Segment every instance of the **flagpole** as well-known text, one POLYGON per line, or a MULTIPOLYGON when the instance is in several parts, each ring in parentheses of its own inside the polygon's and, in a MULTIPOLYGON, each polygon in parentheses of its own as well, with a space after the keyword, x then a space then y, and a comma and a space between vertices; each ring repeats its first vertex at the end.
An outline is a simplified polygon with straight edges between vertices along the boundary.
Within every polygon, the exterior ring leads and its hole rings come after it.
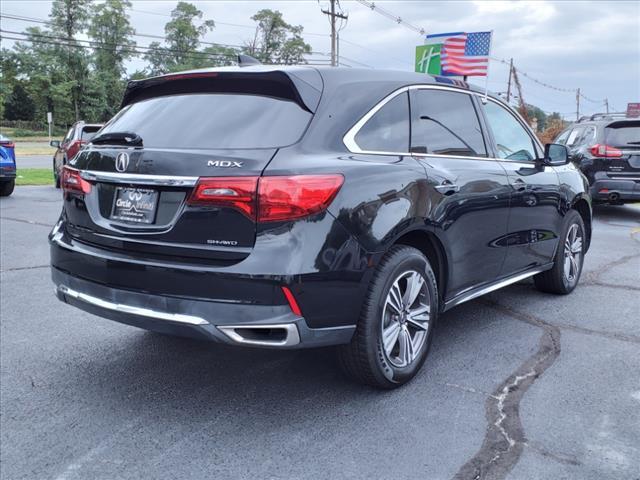
POLYGON ((489 50, 487 62, 487 69, 486 76, 485 91, 484 100, 483 104, 487 102, 488 92, 488 84, 489 72, 491 57, 491 51, 493 35, 493 30, 490 31, 489 50))

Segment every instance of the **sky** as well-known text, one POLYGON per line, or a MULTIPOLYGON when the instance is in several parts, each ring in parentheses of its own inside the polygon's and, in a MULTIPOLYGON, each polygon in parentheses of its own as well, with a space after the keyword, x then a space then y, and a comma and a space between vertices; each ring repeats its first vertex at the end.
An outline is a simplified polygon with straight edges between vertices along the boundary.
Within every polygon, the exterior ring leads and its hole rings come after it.
MULTIPOLYGON (((426 33, 494 31, 492 56, 507 61, 511 58, 521 74, 524 100, 549 112, 559 112, 568 120, 576 117, 576 88, 589 99, 580 98, 581 115, 604 111, 604 99, 608 99, 610 109, 623 112, 628 102, 640 102, 640 1, 433 1, 375 0, 375 4, 412 25, 424 29, 426 33), (560 91, 540 85, 533 80, 571 91, 560 91)), ((424 36, 405 25, 396 22, 354 0, 340 0, 340 8, 349 18, 340 33, 340 55, 346 65, 380 69, 413 70, 415 46, 424 43, 424 36)), ((281 11, 287 23, 304 26, 304 38, 316 53, 311 56, 312 62, 327 63, 330 50, 329 21, 320 11, 327 8, 329 0, 249 1, 190 1, 205 13, 203 19, 214 19, 217 27, 205 36, 204 41, 236 45, 242 45, 252 37, 256 25, 250 18, 256 11, 265 8, 281 11)), ((138 34, 164 35, 164 27, 177 0, 133 0, 130 21, 138 34)), ((1 0, 0 13, 47 19, 52 4, 49 0, 1 0)), ((495 92, 506 92, 509 66, 493 60, 489 68, 488 89, 495 92)), ((20 31, 34 24, 2 17, 1 26, 3 30, 20 31)), ((129 63, 128 69, 131 73, 145 64, 138 60, 129 63)), ((135 36, 138 45, 148 45, 153 39, 135 36)), ((485 79, 477 77, 470 82, 485 87, 485 79)), ((14 42, 4 39, 1 46, 8 47, 14 42)))

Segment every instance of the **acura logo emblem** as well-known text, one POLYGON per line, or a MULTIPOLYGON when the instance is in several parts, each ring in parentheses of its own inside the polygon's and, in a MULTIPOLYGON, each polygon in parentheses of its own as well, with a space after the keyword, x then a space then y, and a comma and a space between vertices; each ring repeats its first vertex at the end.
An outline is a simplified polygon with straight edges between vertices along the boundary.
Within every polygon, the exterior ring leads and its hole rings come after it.
POLYGON ((127 153, 123 152, 117 155, 115 163, 116 170, 120 172, 124 172, 127 170, 129 163, 129 157, 127 153))

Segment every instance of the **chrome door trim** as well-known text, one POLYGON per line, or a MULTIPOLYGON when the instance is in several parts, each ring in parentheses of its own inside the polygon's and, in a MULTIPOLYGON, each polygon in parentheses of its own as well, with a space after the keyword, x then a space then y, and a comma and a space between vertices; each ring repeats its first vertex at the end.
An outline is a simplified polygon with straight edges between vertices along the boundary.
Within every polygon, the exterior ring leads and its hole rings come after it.
MULTIPOLYGON (((485 98, 484 94, 469 90, 465 90, 458 88, 439 85, 420 84, 402 87, 394 91, 385 97, 359 119, 347 132, 343 137, 343 143, 349 152, 357 154, 410 156, 423 158, 452 158, 514 162, 514 160, 485 156, 486 157, 433 154, 402 152, 374 151, 360 149, 354 138, 369 119, 387 103, 400 94, 414 90, 441 90, 450 91, 485 98)), ((513 111, 509 105, 498 99, 488 96, 487 99, 503 107, 520 122, 540 150, 543 151, 541 144, 531 129, 521 117, 518 113, 513 111)))
POLYGON ((526 271, 511 276, 482 287, 473 289, 462 293, 450 300, 446 302, 443 311, 449 310, 451 308, 460 304, 474 299, 491 292, 512 284, 547 270, 553 267, 553 262, 541 266, 535 267, 526 271))
POLYGON ((126 184, 156 185, 161 186, 187 186, 192 187, 197 183, 198 177, 186 176, 152 175, 126 173, 106 172, 87 170, 80 170, 80 176, 86 180, 93 181, 126 184))
POLYGON ((60 285, 56 288, 56 292, 91 305, 120 313, 131 314, 159 320, 183 323, 193 325, 206 325, 210 323, 204 319, 197 316, 159 311, 140 307, 110 302, 72 289, 64 285, 60 285))

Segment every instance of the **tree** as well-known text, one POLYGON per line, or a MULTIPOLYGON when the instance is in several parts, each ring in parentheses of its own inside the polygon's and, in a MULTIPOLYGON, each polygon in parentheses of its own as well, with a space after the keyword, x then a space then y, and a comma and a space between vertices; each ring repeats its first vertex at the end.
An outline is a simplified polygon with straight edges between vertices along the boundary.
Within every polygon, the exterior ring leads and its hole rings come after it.
POLYGON ((76 120, 81 118, 81 99, 87 72, 88 61, 86 53, 75 39, 75 35, 84 31, 87 26, 89 17, 88 9, 90 4, 90 0, 54 0, 52 5, 50 28, 52 33, 64 42, 58 48, 60 60, 66 67, 69 81, 73 82, 71 90, 71 94, 76 120))
POLYGON ((124 62, 132 57, 136 43, 130 37, 136 32, 131 26, 126 10, 132 6, 128 0, 106 0, 105 3, 97 5, 88 30, 89 37, 96 43, 93 58, 95 70, 99 75, 91 74, 88 88, 93 90, 93 95, 85 96, 89 99, 88 107, 93 113, 92 118, 99 120, 106 120, 117 112, 125 87, 125 82, 123 77, 126 73, 124 62))
POLYGON ((311 46, 303 41, 302 34, 303 26, 293 26, 285 22, 281 12, 263 8, 250 18, 258 24, 252 41, 246 45, 244 51, 263 63, 274 64, 288 64, 307 63, 303 55, 311 53, 311 46))
POLYGON ((158 42, 152 42, 145 58, 150 64, 151 74, 155 75, 175 71, 200 67, 208 59, 207 55, 197 51, 202 37, 214 28, 215 24, 213 20, 206 20, 197 26, 196 21, 202 19, 203 13, 195 5, 181 1, 171 13, 171 19, 165 26, 166 48, 158 42))
POLYGON ((4 104, 4 117, 8 120, 34 120, 35 112, 35 103, 21 83, 16 83, 10 95, 6 97, 4 104))

